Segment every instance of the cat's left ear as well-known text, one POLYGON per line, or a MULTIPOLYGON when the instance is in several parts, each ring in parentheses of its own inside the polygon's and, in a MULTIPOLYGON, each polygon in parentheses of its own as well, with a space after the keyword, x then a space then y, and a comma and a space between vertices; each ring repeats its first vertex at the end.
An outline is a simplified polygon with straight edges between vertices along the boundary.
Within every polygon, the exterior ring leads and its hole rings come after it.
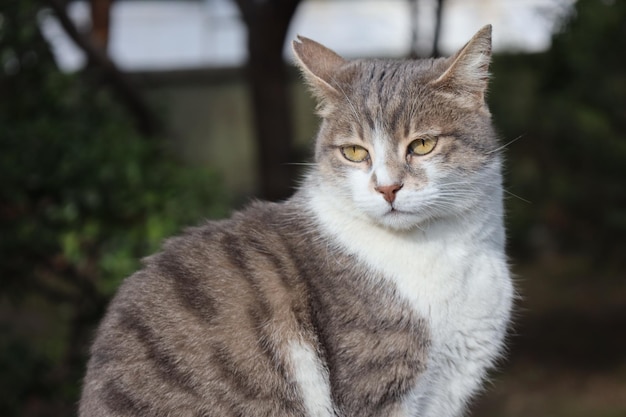
POLYGON ((333 51, 318 43, 310 39, 298 35, 298 40, 293 42, 292 45, 296 63, 301 70, 312 91, 317 98, 319 103, 319 109, 322 114, 324 108, 328 107, 329 103, 341 96, 335 85, 337 81, 336 78, 342 67, 348 64, 346 60, 333 51))
POLYGON ((439 89, 452 93, 457 94, 466 99, 475 99, 477 104, 484 105, 484 99, 488 84, 489 78, 489 66, 491 58, 492 47, 491 36, 492 29, 491 25, 486 25, 477 32, 468 43, 453 56, 448 58, 449 64, 443 73, 431 83, 439 89))

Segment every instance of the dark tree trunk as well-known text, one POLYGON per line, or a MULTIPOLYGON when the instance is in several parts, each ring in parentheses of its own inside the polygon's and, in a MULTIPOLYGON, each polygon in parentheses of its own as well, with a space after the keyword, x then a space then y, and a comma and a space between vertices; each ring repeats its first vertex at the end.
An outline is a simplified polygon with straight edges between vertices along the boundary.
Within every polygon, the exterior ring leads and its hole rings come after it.
POLYGON ((247 78, 251 93, 253 113, 259 151, 260 193, 263 198, 271 200, 282 200, 292 193, 293 176, 292 162, 292 136, 293 132, 288 73, 283 57, 283 47, 290 22, 300 1, 292 0, 259 1, 254 0, 236 0, 248 30, 248 57, 247 78))
POLYGON ((434 35, 433 40, 432 57, 440 57, 441 53, 439 48, 440 38, 442 28, 442 24, 443 10, 444 0, 437 0, 434 35))
POLYGON ((113 0, 90 0, 91 12, 91 19, 92 23, 91 32, 91 40, 94 46, 106 53, 108 45, 110 28, 110 13, 113 0))

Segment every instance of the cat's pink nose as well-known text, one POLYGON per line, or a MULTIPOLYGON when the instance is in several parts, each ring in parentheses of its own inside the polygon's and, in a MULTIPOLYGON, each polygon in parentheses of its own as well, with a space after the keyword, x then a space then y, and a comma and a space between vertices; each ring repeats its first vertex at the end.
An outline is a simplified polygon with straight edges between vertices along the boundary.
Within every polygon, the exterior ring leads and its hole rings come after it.
POLYGON ((403 184, 391 184, 393 185, 377 186, 376 185, 375 190, 382 194, 384 198, 387 202, 391 203, 395 200, 396 194, 403 186, 403 184))

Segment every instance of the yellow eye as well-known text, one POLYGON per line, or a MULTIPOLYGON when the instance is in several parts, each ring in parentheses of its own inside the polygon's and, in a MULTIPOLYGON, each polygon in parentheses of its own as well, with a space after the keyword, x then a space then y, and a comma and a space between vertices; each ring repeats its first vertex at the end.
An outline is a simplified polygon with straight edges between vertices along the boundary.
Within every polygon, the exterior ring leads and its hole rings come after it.
POLYGON ((437 138, 432 136, 425 136, 415 140, 409 144, 408 151, 409 154, 421 155, 425 155, 431 152, 435 147, 437 143, 437 138))
POLYGON ((360 146, 356 145, 351 145, 349 146, 345 146, 340 149, 344 157, 350 161, 355 162, 362 162, 368 159, 369 155, 368 151, 364 148, 360 146))

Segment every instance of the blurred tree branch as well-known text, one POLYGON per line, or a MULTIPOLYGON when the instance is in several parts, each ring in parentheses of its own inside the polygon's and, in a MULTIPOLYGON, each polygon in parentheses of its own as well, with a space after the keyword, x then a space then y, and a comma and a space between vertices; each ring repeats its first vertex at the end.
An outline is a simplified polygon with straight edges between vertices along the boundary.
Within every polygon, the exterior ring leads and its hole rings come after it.
POLYGON ((436 9, 435 22, 435 26, 433 39, 432 56, 435 57, 440 57, 441 55, 439 47, 441 31, 442 31, 442 22, 443 14, 444 0, 437 0, 436 9))
POLYGON ((283 59, 283 48, 288 28, 300 0, 279 0, 273 1, 235 0, 238 6, 248 30, 248 55, 247 80, 252 93, 252 104, 259 148, 259 160, 261 196, 272 201, 287 198, 291 193, 292 166, 288 164, 292 157, 291 139, 293 131, 287 68, 283 59))
MULTIPOLYGON (((409 0, 410 14, 411 37, 410 48, 408 56, 411 59, 416 59, 425 54, 425 51, 421 51, 418 44, 419 34, 419 6, 420 0, 409 0)), ((441 56, 439 46, 442 27, 443 11, 445 0, 437 0, 435 7, 435 25, 433 33, 432 48, 430 52, 431 56, 436 58, 441 56)))
POLYGON ((91 40, 83 36, 67 14, 66 5, 63 0, 44 0, 51 7, 63 28, 67 34, 81 50, 85 53, 90 64, 93 65, 101 71, 105 80, 107 80, 132 115, 140 132, 148 136, 157 133, 159 125, 152 111, 143 99, 139 92, 128 78, 106 54, 103 48, 94 45, 91 40))

